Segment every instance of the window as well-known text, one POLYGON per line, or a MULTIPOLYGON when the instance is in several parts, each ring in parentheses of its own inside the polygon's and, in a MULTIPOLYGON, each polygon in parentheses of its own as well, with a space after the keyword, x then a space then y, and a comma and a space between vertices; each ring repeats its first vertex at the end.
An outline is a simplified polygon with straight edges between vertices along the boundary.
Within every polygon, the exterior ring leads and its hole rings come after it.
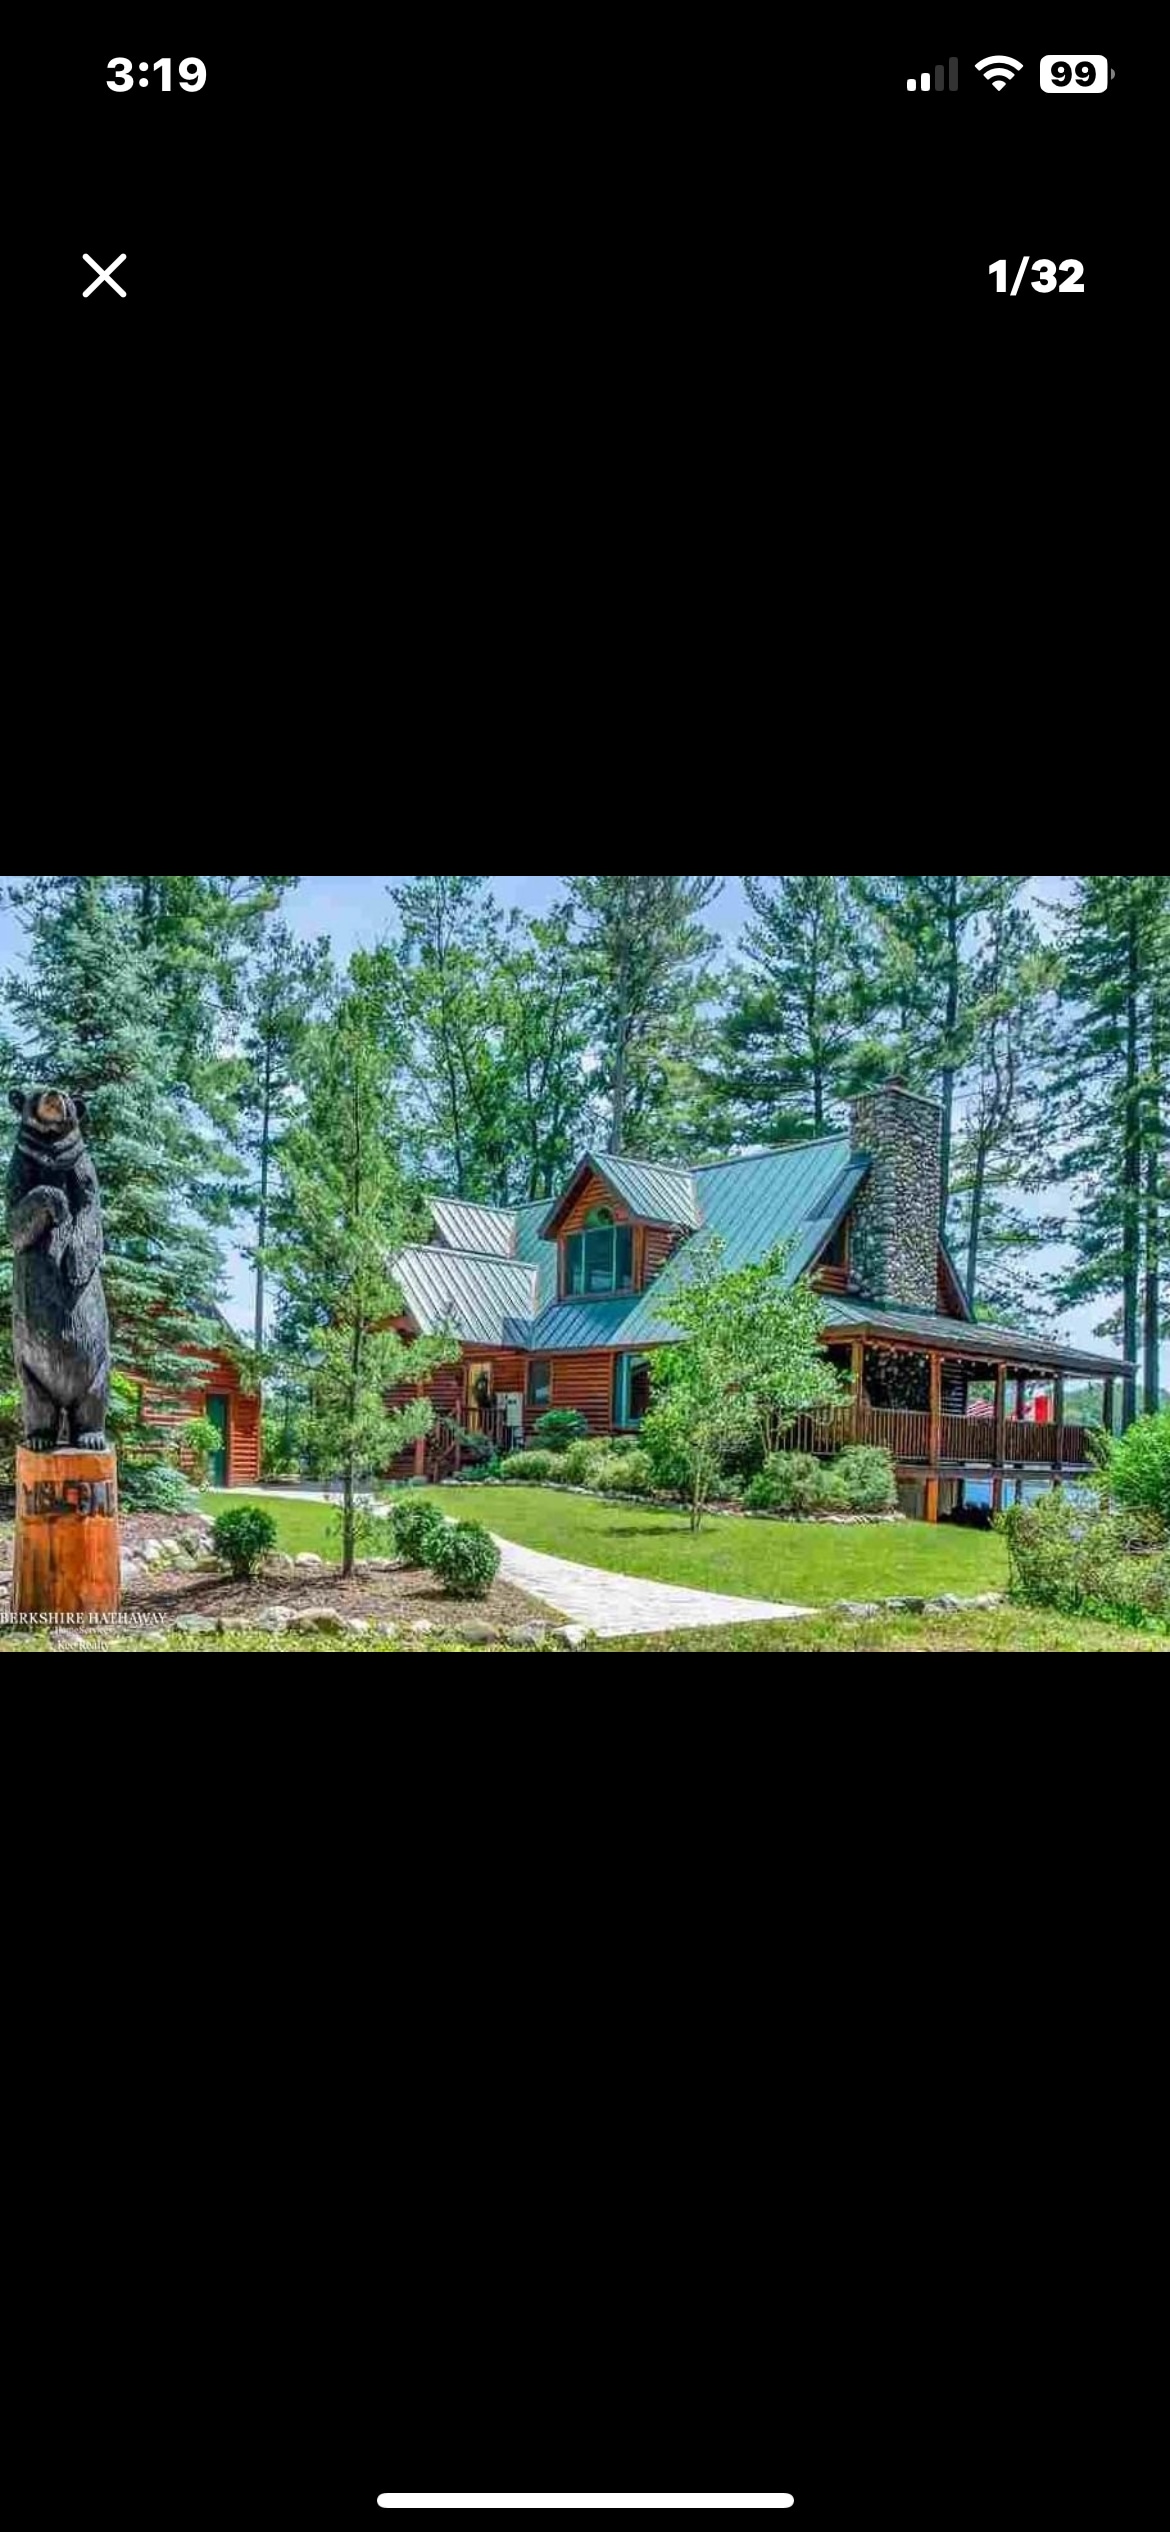
POLYGON ((613 1421, 617 1429, 635 1429, 640 1426, 650 1406, 650 1359, 646 1355, 618 1355, 615 1359, 613 1421))
POLYGON ((527 1369, 527 1403, 530 1408, 541 1409, 548 1407, 551 1396, 551 1358, 533 1358, 527 1369))
POLYGON ((594 1298, 631 1291, 633 1287, 633 1231, 630 1225, 611 1226, 587 1228, 565 1240, 565 1293, 572 1297, 594 1298))
POLYGON ((586 1229, 609 1228, 615 1223, 612 1209, 605 1205, 595 1205, 586 1216, 586 1229))

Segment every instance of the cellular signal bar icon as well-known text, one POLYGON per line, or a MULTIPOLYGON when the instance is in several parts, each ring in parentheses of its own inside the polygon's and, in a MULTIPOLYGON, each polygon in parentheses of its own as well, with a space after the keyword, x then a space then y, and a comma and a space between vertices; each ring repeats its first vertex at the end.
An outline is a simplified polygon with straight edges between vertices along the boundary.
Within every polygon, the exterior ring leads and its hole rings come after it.
MULTIPOLYGON (((920 88, 924 92, 930 91, 931 83, 930 71, 921 74, 920 81, 910 77, 906 83, 908 93, 920 88)), ((951 58, 948 67, 947 85, 951 91, 957 90, 958 84, 959 63, 957 58, 951 58)), ((942 92, 944 85, 944 74, 943 65, 939 64, 934 71, 933 84, 935 91, 942 92)))

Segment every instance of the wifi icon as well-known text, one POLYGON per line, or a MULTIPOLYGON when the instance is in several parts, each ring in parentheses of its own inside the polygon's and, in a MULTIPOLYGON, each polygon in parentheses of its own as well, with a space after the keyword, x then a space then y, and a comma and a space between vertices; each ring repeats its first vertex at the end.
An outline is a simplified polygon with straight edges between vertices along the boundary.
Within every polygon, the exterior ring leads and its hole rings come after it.
POLYGON ((1023 67, 1022 62, 1010 56, 988 56, 974 65, 996 89, 1002 89, 1023 67))

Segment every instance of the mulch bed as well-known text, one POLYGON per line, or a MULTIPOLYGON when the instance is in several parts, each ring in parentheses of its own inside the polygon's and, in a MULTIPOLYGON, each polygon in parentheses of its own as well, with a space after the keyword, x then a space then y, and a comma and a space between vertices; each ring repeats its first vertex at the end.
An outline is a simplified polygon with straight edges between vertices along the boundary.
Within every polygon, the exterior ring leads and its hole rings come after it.
POLYGON ((539 1620, 555 1626, 555 1615, 510 1586, 497 1581, 485 1599, 459 1600, 444 1592, 429 1571, 410 1569, 389 1573, 357 1573, 345 1582, 336 1567, 326 1565, 314 1570, 267 1573, 252 1582, 235 1581, 229 1577, 170 1569, 147 1575, 126 1589, 123 1608, 155 1613, 169 1625, 180 1615, 230 1617, 246 1627, 264 1607, 330 1607, 343 1616, 362 1617, 385 1625, 427 1618, 438 1627, 478 1621, 503 1627, 539 1620))

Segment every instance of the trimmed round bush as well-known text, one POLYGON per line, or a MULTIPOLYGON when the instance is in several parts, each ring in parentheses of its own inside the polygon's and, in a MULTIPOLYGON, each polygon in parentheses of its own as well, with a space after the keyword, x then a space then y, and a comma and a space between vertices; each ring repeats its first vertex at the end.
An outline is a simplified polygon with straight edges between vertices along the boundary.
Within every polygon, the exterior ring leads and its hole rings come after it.
POLYGON ((460 1598, 483 1598, 489 1593, 499 1568, 500 1552, 486 1528, 480 1522, 447 1522, 433 1544, 428 1560, 433 1572, 453 1596, 460 1598))
POLYGON ((892 1456, 882 1447, 857 1445, 842 1451, 832 1464, 831 1474, 839 1484, 844 1502, 853 1510, 878 1512, 897 1508, 897 1493, 892 1456))
POLYGON ((1138 1419, 1114 1445, 1109 1460, 1108 1480, 1111 1493, 1120 1504, 1154 1512, 1170 1526, 1170 1407, 1138 1419))
POLYGON ((792 1451, 771 1454, 760 1473, 745 1486, 743 1500, 748 1509, 802 1514, 821 1508, 826 1496, 825 1475, 821 1464, 813 1455, 792 1451))
POLYGON ((649 1455, 635 1448, 623 1453, 610 1452, 597 1457, 589 1482, 601 1492, 625 1493, 643 1495, 653 1492, 654 1480, 649 1455))
POLYGON ((271 1515, 261 1506, 243 1506, 220 1514, 214 1523, 213 1542, 215 1555, 227 1564, 236 1579, 248 1579, 256 1574, 265 1556, 275 1549, 278 1537, 277 1526, 271 1515))
POLYGON ((606 1455, 606 1444, 600 1439, 581 1440, 572 1444, 562 1457, 559 1468, 562 1482, 579 1487, 593 1484, 591 1470, 600 1458, 606 1455))
POLYGON ((561 1478, 564 1464, 563 1457, 552 1450, 534 1450, 510 1453, 501 1463, 498 1472, 505 1482, 516 1484, 520 1483, 543 1484, 561 1478))
POLYGON ((404 1499, 395 1503, 390 1514, 390 1524, 396 1554, 410 1567, 430 1567, 435 1541, 447 1525, 445 1515, 432 1501, 404 1499))
POLYGON ((559 1454, 564 1453, 573 1442, 587 1437, 589 1429, 587 1420, 580 1411, 571 1409, 548 1409, 536 1419, 533 1429, 534 1440, 539 1448, 559 1454))
POLYGON ((181 1514, 197 1512, 200 1508, 199 1497, 180 1470, 166 1462, 150 1465, 119 1465, 119 1498, 123 1510, 181 1514))

